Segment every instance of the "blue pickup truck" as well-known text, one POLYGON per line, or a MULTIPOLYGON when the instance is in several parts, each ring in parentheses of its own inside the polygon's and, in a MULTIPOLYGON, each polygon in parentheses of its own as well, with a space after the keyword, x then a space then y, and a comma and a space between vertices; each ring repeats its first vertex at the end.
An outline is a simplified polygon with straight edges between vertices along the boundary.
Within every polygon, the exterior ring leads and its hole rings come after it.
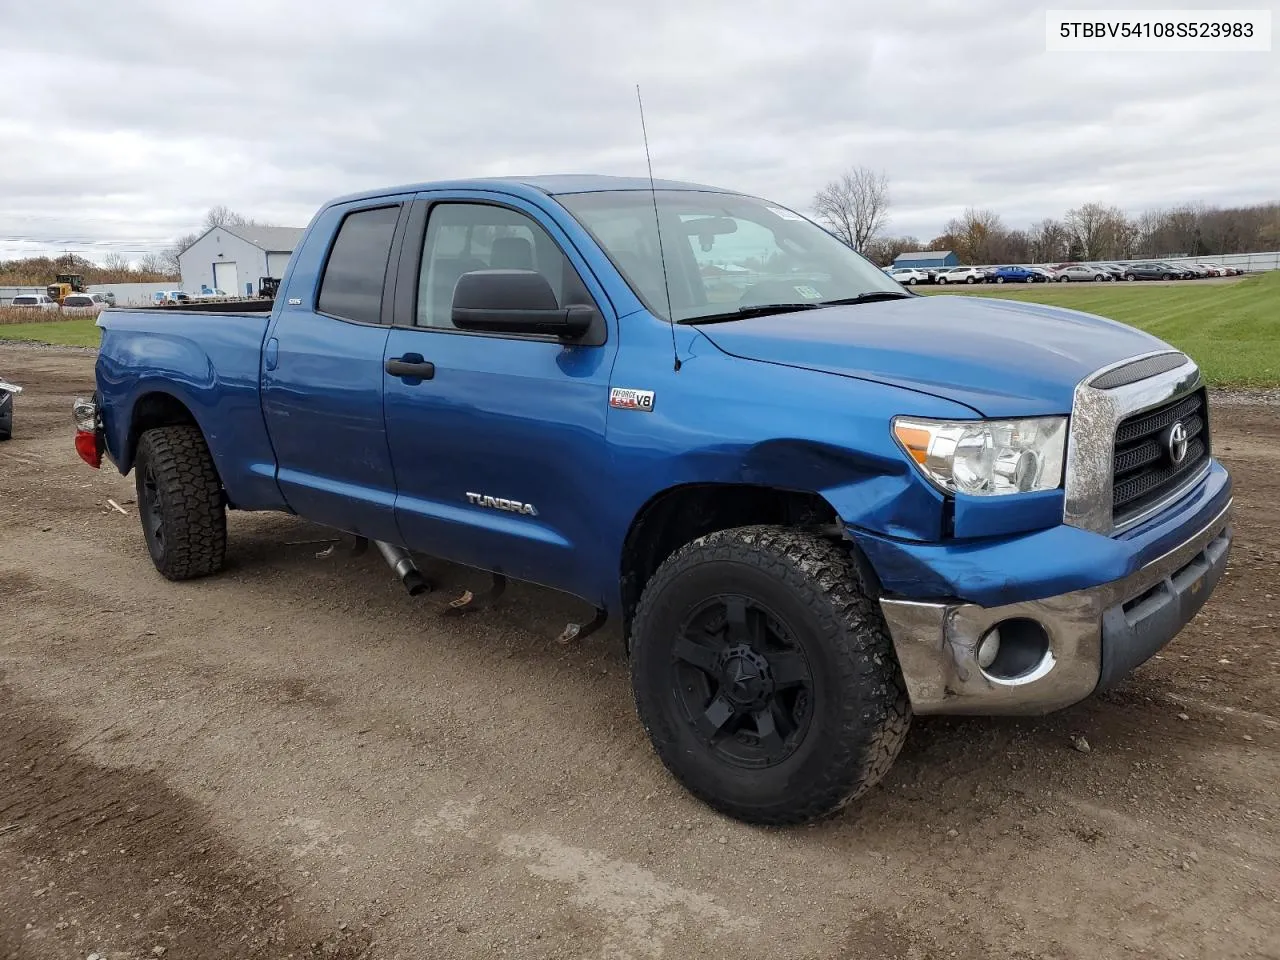
POLYGON ((1021 302, 913 294, 794 210, 747 195, 695 184, 586 176, 425 183, 343 197, 323 206, 306 230, 272 301, 104 311, 95 393, 75 403, 76 449, 94 467, 107 455, 122 473, 134 472, 143 536, 156 569, 174 581, 218 573, 226 550, 225 509, 286 511, 373 543, 414 594, 431 589, 413 560, 424 553, 493 573, 493 596, 510 577, 577 595, 596 611, 579 636, 611 617, 622 624, 638 714, 662 762, 694 794, 727 814, 756 823, 793 823, 831 814, 878 782, 898 754, 913 714, 1039 714, 1065 707, 1112 685, 1168 643, 1199 610, 1223 573, 1231 539, 1229 474, 1212 456, 1207 393, 1194 360, 1148 334, 1096 316, 1021 302))

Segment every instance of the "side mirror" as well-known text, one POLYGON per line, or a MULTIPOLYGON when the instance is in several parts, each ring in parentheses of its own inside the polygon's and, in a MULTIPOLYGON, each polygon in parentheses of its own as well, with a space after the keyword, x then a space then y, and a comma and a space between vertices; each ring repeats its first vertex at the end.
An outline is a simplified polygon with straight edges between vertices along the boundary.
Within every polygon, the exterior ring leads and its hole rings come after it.
POLYGON ((594 307, 583 305, 559 306, 549 283, 543 275, 534 271, 510 269, 488 269, 464 273, 457 282, 454 290, 451 319, 457 329, 484 332, 552 335, 565 339, 579 339, 589 331, 598 314, 594 307))

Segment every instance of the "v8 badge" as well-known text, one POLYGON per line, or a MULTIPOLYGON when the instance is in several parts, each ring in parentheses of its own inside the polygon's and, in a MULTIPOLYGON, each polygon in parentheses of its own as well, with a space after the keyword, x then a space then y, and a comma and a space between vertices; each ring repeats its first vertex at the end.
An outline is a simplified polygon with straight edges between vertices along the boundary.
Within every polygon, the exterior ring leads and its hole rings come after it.
POLYGON ((614 408, 650 412, 654 410, 655 391, 615 387, 610 390, 609 405, 614 408))

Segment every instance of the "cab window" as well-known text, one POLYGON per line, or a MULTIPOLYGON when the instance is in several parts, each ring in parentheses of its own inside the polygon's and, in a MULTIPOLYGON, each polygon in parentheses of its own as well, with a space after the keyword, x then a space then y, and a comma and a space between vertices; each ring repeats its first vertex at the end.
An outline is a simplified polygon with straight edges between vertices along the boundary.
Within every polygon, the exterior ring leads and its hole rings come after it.
POLYGON ((437 204, 430 210, 420 269, 415 324, 422 327, 451 330, 455 328, 451 320, 454 286, 465 272, 490 269, 535 270, 546 279, 556 297, 558 306, 594 303, 577 272, 559 246, 537 222, 519 211, 496 205, 458 202, 437 204))

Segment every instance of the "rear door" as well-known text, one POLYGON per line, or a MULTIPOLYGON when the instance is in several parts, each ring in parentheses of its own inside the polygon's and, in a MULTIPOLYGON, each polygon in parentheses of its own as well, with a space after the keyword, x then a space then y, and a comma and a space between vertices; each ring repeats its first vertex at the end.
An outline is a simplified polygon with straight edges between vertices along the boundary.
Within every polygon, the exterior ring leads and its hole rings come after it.
POLYGON ((277 460, 277 482, 290 508, 303 517, 352 533, 384 540, 397 540, 394 510, 395 484, 383 421, 384 354, 390 314, 391 252, 399 238, 410 196, 381 198, 329 208, 318 218, 298 252, 298 259, 285 286, 277 293, 277 312, 264 343, 262 367, 262 407, 277 460), (331 236, 331 243, 309 241, 331 236))
POLYGON ((548 214, 529 202, 503 194, 424 194, 402 248, 394 323, 386 344, 385 360, 433 364, 430 376, 386 376, 385 415, 397 488, 396 517, 404 545, 442 557, 593 598, 615 570, 592 569, 595 518, 608 514, 610 465, 605 444, 610 374, 618 340, 612 307, 584 260, 548 214), (476 333, 458 330, 451 322, 452 291, 462 272, 492 268, 537 270, 549 281, 560 305, 594 303, 603 318, 596 332, 581 343, 568 344, 546 336, 476 333))

